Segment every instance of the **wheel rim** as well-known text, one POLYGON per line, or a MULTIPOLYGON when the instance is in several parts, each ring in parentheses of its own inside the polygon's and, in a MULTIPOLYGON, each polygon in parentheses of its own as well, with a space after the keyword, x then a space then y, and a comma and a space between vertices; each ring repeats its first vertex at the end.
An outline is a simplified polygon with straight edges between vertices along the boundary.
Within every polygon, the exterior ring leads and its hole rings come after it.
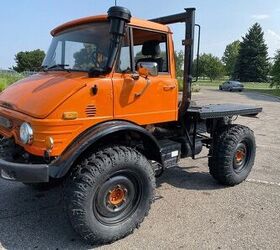
POLYGON ((233 159, 233 168, 235 172, 239 173, 246 168, 247 165, 249 161, 251 153, 247 143, 245 142, 247 141, 243 141, 239 143, 236 148, 233 159))
POLYGON ((95 216, 101 223, 106 224, 116 224, 121 222, 127 219, 134 213, 137 208, 142 197, 142 187, 140 179, 136 174, 127 170, 125 171, 121 171, 115 174, 108 179, 102 184, 99 187, 94 197, 93 202, 93 212, 95 216))

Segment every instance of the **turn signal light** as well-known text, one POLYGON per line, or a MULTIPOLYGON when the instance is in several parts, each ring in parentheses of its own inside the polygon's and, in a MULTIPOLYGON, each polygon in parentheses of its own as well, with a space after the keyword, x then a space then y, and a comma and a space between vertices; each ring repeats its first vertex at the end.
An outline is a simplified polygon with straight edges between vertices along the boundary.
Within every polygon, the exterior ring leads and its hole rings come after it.
POLYGON ((73 120, 78 118, 78 113, 76 112, 64 112, 63 115, 63 119, 68 120, 73 120))
POLYGON ((45 140, 46 149, 48 150, 52 150, 54 146, 54 139, 51 137, 47 137, 45 140))

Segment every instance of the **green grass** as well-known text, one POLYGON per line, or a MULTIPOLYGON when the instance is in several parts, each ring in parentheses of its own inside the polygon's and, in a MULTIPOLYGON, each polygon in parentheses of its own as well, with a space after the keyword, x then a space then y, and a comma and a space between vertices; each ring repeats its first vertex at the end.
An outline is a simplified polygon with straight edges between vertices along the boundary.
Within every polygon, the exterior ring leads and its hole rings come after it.
POLYGON ((2 91, 11 84, 23 78, 24 76, 20 74, 16 73, 0 73, 0 91, 2 91))
POLYGON ((262 93, 274 96, 280 97, 280 89, 271 88, 269 89, 255 89, 251 88, 253 89, 248 89, 247 91, 262 93))
MULTIPOLYGON (((270 84, 268 83, 255 83, 249 82, 251 83, 243 83, 246 89, 269 89, 270 84)), ((199 86, 216 87, 220 87, 218 86, 225 82, 224 80, 220 81, 219 80, 211 82, 212 81, 207 80, 201 81, 201 80, 197 83, 199 86)))
MULTIPOLYGON (((255 83, 252 82, 248 83, 243 83, 245 87, 245 89, 251 91, 255 91, 262 92, 268 94, 279 96, 279 90, 278 90, 274 88, 270 88, 270 84, 268 83, 255 83)), ((224 80, 216 80, 211 82, 210 80, 200 80, 196 83, 193 84, 193 91, 195 92, 199 92, 201 87, 206 87, 217 88, 218 90, 219 85, 223 84, 226 80, 222 79, 224 80)), ((182 79, 178 79, 180 88, 181 92, 183 88, 183 83, 182 79)))
MULTIPOLYGON (((270 88, 270 83, 255 83, 249 82, 251 83, 243 83, 245 87, 245 90, 248 91, 262 93, 280 97, 280 89, 272 88, 270 88)), ((217 80, 212 82, 208 80, 200 80, 197 84, 202 87, 206 87, 217 88, 226 80, 217 80)))

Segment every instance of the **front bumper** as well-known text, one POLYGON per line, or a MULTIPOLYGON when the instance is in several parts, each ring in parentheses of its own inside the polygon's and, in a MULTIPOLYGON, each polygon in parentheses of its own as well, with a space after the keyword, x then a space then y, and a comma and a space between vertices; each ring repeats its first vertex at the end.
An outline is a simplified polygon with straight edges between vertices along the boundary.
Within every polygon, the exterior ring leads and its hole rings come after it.
POLYGON ((16 163, 10 162, 0 159, 0 170, 1 176, 3 179, 21 182, 30 183, 38 183, 49 182, 49 166, 46 164, 32 164, 16 163))

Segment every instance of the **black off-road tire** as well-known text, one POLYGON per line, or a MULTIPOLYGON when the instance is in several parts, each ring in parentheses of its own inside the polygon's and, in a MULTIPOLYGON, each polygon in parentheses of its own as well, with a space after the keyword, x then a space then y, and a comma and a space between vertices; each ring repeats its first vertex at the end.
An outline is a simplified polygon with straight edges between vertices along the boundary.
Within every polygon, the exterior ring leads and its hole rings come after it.
POLYGON ((125 237, 133 232, 135 228, 138 228, 143 220, 147 216, 154 198, 155 180, 154 172, 150 163, 144 156, 137 151, 131 148, 122 146, 115 146, 103 149, 85 158, 75 167, 65 183, 65 207, 71 223, 75 231, 88 243, 94 245, 100 245, 110 243, 125 237), (120 206, 120 211, 113 211, 117 207, 112 207, 109 199, 113 185, 126 186, 126 198, 120 206))
POLYGON ((252 130, 247 127, 240 125, 229 125, 219 129, 221 130, 216 133, 213 139, 213 144, 210 150, 210 157, 208 162, 209 166, 210 173, 219 183, 224 185, 233 186, 239 184, 245 180, 248 176, 254 164, 255 157, 256 151, 256 146, 254 134, 252 130), (240 165, 241 166, 237 165, 236 156, 237 152, 242 146, 246 153, 243 160, 240 165))

